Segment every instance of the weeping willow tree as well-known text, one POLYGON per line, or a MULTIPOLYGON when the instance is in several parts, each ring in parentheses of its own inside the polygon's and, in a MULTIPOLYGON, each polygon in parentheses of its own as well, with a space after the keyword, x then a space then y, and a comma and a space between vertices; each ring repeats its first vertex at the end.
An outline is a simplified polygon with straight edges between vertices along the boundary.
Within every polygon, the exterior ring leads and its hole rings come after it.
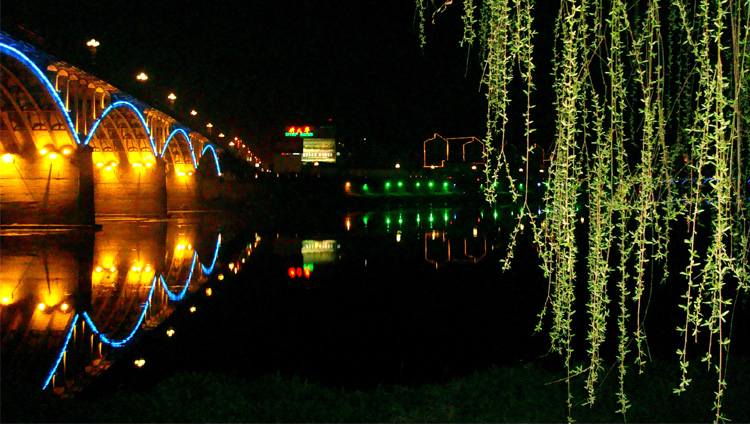
MULTIPOLYGON (((555 25, 536 31, 534 0, 463 0, 464 35, 461 44, 479 45, 483 67, 482 83, 488 95, 484 193, 488 202, 514 202, 522 207, 503 267, 510 267, 517 236, 525 223, 531 224, 549 289, 537 330, 548 329, 552 350, 563 357, 569 417, 573 405, 572 378, 585 375, 586 404, 596 403, 596 389, 605 368, 601 350, 607 336, 616 336, 619 413, 625 416, 630 404, 624 383, 632 364, 642 373, 647 362, 645 323, 652 286, 668 279, 675 258, 682 258, 678 279, 685 289, 679 306, 685 315, 677 331, 683 342, 676 350, 681 377, 674 390, 677 394, 687 390, 691 382, 689 361, 699 349, 702 363, 716 372, 715 421, 726 420, 722 411, 731 336, 733 301, 750 288, 750 224, 748 218, 750 175, 750 0, 560 0, 555 25), (539 217, 530 210, 527 193, 517 190, 505 149, 509 139, 508 125, 522 125, 527 162, 523 187, 529 187, 530 155, 537 143, 551 144, 544 202, 546 214, 539 217), (555 123, 554 141, 535 140, 532 95, 536 89, 554 95, 555 123), (554 37, 554 54, 544 68, 552 70, 552 86, 535 88, 535 43, 539 37, 554 37), (573 362, 573 323, 586 322, 586 363, 573 362), (511 88, 522 87, 526 104, 511 108, 511 88), (501 199, 498 181, 509 179, 510 199, 501 199), (585 313, 575 311, 576 295, 586 294, 585 313), (683 238, 679 254, 669 240, 676 234, 683 238)), ((423 46, 425 17, 445 10, 453 0, 416 0, 423 46)))

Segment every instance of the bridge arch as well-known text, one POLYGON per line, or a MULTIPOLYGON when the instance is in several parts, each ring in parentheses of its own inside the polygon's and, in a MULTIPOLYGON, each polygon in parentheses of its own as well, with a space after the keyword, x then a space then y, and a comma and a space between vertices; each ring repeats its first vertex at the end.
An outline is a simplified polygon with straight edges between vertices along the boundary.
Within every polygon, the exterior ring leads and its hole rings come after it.
POLYGON ((137 117, 148 138, 152 153, 155 158, 159 156, 148 125, 141 111, 132 103, 125 101, 117 101, 110 104, 104 111, 101 116, 94 123, 87 137, 83 143, 83 145, 88 146, 97 130, 105 118, 118 108, 126 108, 132 111, 137 117))
POLYGON ((193 144, 187 131, 181 128, 177 128, 170 133, 160 153, 160 157, 171 166, 175 173, 191 173, 197 169, 198 165, 193 144), (189 163, 189 170, 182 169, 189 163), (176 141, 172 144, 173 139, 176 141), (186 152, 189 151, 189 156, 186 152))
POLYGON ((94 203, 97 216, 114 216, 125 215, 155 217, 164 217, 167 211, 167 197, 164 178, 164 164, 159 157, 151 131, 142 112, 132 101, 116 100, 104 109, 101 115, 93 124, 82 144, 91 148, 91 160, 93 168, 94 203))
POLYGON ((201 158, 204 157, 207 151, 210 151, 213 156, 214 161, 217 172, 217 176, 221 177, 222 175, 221 169, 217 152, 213 146, 209 144, 208 144, 206 145, 205 145, 201 153, 201 158))
POLYGON ((35 78, 43 87, 46 93, 56 106, 56 110, 63 119, 66 125, 64 130, 66 130, 71 141, 74 141, 77 146, 81 143, 76 132, 74 131, 75 127, 64 103, 61 99, 56 89, 47 78, 44 72, 27 56, 19 50, 7 44, 0 42, 0 53, 4 54, 14 59, 21 64, 22 67, 29 70, 35 78))

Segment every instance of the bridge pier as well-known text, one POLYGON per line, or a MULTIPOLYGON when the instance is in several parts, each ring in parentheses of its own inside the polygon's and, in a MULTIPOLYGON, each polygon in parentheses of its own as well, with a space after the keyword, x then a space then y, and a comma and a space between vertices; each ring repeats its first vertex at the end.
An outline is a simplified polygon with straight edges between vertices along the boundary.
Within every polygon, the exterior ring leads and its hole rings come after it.
POLYGON ((166 181, 166 161, 162 158, 156 158, 155 167, 155 181, 158 186, 157 193, 157 209, 158 207, 157 215, 161 218, 166 218, 168 214, 167 182, 166 181))
POLYGON ((94 168, 92 158, 93 149, 89 146, 80 146, 76 151, 74 160, 79 172, 79 186, 77 203, 78 223, 84 225, 95 225, 94 195, 94 168))

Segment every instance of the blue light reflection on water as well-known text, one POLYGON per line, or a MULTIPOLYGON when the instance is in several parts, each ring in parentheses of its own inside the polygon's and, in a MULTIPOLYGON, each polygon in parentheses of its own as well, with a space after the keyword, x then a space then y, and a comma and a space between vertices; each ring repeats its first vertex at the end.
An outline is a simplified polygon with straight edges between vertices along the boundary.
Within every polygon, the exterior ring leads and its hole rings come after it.
MULTIPOLYGON (((100 331, 87 311, 75 315, 68 328, 65 340, 51 368, 47 374, 42 387, 43 390, 47 388, 55 375, 67 351, 70 340, 75 331, 80 316, 89 327, 92 333, 98 336, 101 342, 116 348, 121 348, 126 346, 131 341, 141 328, 153 296, 157 281, 161 282, 170 301, 177 302, 182 301, 185 297, 189 287, 193 280, 194 271, 198 260, 198 254, 195 250, 192 260, 188 276, 180 293, 175 294, 170 291, 162 274, 154 277, 151 282, 148 296, 146 301, 142 306, 140 314, 135 324, 126 337, 118 339, 112 339, 100 331)), ((217 261, 221 244, 221 235, 219 232, 216 242, 210 267, 206 267, 200 262, 200 266, 203 276, 208 276, 212 274, 217 261)))

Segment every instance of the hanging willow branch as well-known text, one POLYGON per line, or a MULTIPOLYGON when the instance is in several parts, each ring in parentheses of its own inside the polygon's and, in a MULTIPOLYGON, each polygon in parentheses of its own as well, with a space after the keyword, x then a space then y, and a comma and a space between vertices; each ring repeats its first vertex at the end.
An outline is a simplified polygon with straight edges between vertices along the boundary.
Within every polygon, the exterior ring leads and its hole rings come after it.
MULTIPOLYGON (((681 378, 674 392, 683 393, 690 385, 690 355, 699 341, 706 344, 702 362, 717 373, 714 409, 716 422, 726 419, 723 411, 732 314, 736 295, 750 291, 750 226, 747 207, 750 191, 750 0, 561 0, 553 32, 537 35, 533 30, 534 0, 486 0, 481 3, 479 20, 475 16, 475 1, 464 0, 462 45, 479 41, 483 67, 482 81, 488 100, 484 192, 487 202, 515 204, 519 213, 504 266, 509 268, 517 236, 526 220, 532 225, 544 275, 549 286, 537 329, 549 328, 551 350, 562 355, 566 376, 568 417, 573 420, 572 378, 585 373, 586 404, 594 404, 603 364, 602 352, 609 323, 616 320, 618 385, 618 412, 625 415, 631 405, 624 388, 629 364, 635 363, 642 374, 648 362, 646 324, 653 285, 665 281, 670 274, 666 263, 677 254, 688 260, 679 277, 685 290, 680 304, 685 316, 677 330, 684 338, 678 352, 681 378), (541 88, 545 101, 554 93, 555 135, 552 141, 534 139, 532 95, 538 73, 532 58, 537 37, 554 37, 554 56, 544 67, 552 70, 553 85, 541 88), (586 313, 588 328, 586 334, 588 366, 573 365, 574 340, 573 323, 577 304, 577 267, 582 256, 577 247, 586 242, 586 313), (526 189, 529 182, 529 156, 537 144, 549 145, 549 166, 544 197, 546 215, 540 221, 529 209, 526 189), (512 177, 506 148, 509 128, 523 122, 525 149, 522 184, 512 177), (684 252, 668 253, 671 237, 684 231, 684 252), (515 87, 524 90, 526 105, 512 108, 510 90, 515 87), (577 232, 586 220, 588 232, 577 232)), ((424 21, 424 1, 417 0, 420 17, 424 21)))

